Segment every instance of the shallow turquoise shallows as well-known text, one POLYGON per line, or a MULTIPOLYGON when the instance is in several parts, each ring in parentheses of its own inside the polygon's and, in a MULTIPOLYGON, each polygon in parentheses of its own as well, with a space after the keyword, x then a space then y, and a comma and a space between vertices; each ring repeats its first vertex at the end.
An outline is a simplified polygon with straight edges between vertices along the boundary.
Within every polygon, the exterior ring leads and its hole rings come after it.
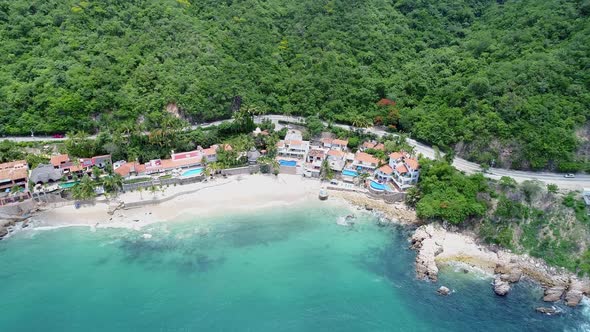
POLYGON ((140 231, 105 229, 92 232, 85 228, 71 228, 46 231, 25 231, 0 243, 0 331, 315 331, 580 331, 588 327, 588 306, 566 310, 560 317, 549 317, 533 312, 539 304, 540 290, 531 284, 519 283, 505 299, 492 294, 490 280, 472 273, 465 274, 444 269, 438 284, 415 280, 413 268, 414 252, 408 250, 407 233, 396 227, 379 227, 374 217, 354 211, 357 217, 352 228, 336 225, 337 219, 352 212, 314 202, 306 206, 263 210, 247 215, 238 215, 154 225, 140 231), (436 290, 442 283, 455 291, 448 297, 436 296, 436 290))

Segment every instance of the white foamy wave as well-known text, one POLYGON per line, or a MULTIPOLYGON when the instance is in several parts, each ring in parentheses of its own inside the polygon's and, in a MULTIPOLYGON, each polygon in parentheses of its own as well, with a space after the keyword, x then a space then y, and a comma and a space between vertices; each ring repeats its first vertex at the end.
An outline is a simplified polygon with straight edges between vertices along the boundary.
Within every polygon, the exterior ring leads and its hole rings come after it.
POLYGON ((579 309, 580 308, 583 317, 583 322, 581 322, 580 326, 574 329, 565 329, 564 332, 590 332, 590 298, 586 297, 583 297, 582 302, 581 300, 579 309))

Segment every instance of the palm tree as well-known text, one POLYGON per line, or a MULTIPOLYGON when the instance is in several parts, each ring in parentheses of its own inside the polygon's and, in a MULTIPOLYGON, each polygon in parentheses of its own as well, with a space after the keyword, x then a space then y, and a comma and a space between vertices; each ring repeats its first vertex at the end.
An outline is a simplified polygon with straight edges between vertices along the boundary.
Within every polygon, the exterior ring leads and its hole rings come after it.
POLYGON ((72 195, 75 199, 80 200, 84 200, 91 199, 96 197, 95 186, 94 182, 90 178, 86 173, 80 182, 72 188, 72 195))
POLYGON ((154 185, 152 185, 148 187, 148 189, 153 196, 155 198, 158 191, 158 188, 154 185))
POLYGON ((103 184, 105 188, 106 191, 110 193, 115 193, 119 191, 122 187, 123 182, 123 178, 118 174, 114 174, 103 178, 103 184))

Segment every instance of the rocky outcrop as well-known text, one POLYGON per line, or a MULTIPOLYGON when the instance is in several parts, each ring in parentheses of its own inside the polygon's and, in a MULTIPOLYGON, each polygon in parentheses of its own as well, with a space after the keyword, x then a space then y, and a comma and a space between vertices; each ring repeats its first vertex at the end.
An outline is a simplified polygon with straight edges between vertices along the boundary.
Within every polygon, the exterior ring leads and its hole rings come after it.
POLYGON ((543 300, 546 302, 554 302, 559 301, 564 293, 565 289, 565 286, 554 286, 545 289, 544 294, 543 300))
POLYGON ((417 251, 416 262, 416 273, 418 278, 436 281, 438 272, 437 264, 458 263, 476 267, 494 275, 493 289, 496 294, 504 296, 510 291, 512 284, 526 277, 539 283, 545 290, 543 301, 552 302, 563 300, 568 306, 575 306, 579 304, 585 295, 590 295, 590 280, 577 278, 563 269, 548 266, 542 259, 534 258, 524 255, 518 255, 499 248, 492 250, 477 243, 472 235, 448 231, 444 229, 441 225, 429 224, 417 228, 411 239, 411 247, 417 251))
POLYGON ((494 271, 502 280, 511 283, 515 283, 519 281, 523 276, 523 272, 517 265, 513 264, 504 264, 498 263, 494 271))
POLYGON ((435 257, 443 251, 443 248, 433 240, 432 235, 434 229, 430 224, 425 226, 422 226, 417 229, 411 239, 411 248, 418 251, 415 262, 416 266, 416 274, 418 279, 428 279, 432 281, 437 281, 438 277, 438 268, 435 261, 435 257))
POLYGON ((506 281, 502 280, 501 276, 496 276, 493 283, 493 288, 495 293, 500 296, 504 296, 507 295, 510 289, 510 283, 506 281))
POLYGON ((569 283, 567 292, 565 294, 565 303, 569 306, 577 306, 582 299, 584 294, 590 294, 590 281, 586 280, 583 281, 576 278, 571 278, 569 283))
POLYGON ((450 289, 444 286, 441 286, 437 291, 438 294, 441 295, 445 296, 450 294, 450 289))

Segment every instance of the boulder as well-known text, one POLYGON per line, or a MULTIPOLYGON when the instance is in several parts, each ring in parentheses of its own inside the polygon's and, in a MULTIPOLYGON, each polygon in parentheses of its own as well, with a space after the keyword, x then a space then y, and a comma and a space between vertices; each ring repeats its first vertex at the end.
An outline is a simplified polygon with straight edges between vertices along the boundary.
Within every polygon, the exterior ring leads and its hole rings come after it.
POLYGON ((557 308, 551 307, 537 307, 535 310, 540 313, 551 315, 559 314, 561 312, 556 309, 557 308))
POLYGON ((577 306, 579 304, 583 297, 583 293, 581 291, 577 290, 570 290, 566 293, 565 297, 565 301, 567 306, 573 307, 577 306))
POLYGON ((560 300, 565 290, 565 286, 554 286, 546 289, 545 288, 543 300, 546 302, 555 302, 560 300))
POLYGON ((437 291, 438 294, 441 295, 445 296, 450 294, 450 289, 444 286, 441 286, 437 291))
POLYGON ((497 295, 502 296, 503 296, 507 295, 510 289, 510 285, 507 281, 503 281, 501 277, 500 276, 496 276, 493 283, 494 291, 497 295))

